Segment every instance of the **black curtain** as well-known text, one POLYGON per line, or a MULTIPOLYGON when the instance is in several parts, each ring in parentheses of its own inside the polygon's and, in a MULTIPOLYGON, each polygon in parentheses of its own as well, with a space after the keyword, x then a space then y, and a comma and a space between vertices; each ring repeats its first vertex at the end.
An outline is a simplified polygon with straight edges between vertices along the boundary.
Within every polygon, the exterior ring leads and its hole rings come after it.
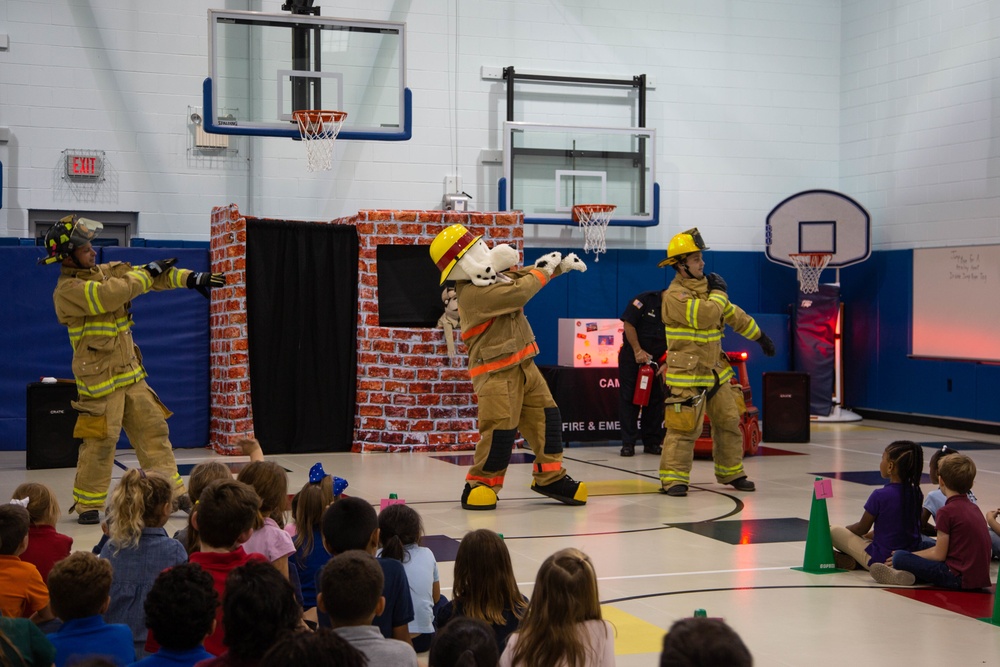
POLYGON ((358 309, 358 237, 354 226, 272 221, 248 220, 246 270, 250 377, 255 434, 266 454, 349 451, 352 445, 356 397, 356 340, 358 309))

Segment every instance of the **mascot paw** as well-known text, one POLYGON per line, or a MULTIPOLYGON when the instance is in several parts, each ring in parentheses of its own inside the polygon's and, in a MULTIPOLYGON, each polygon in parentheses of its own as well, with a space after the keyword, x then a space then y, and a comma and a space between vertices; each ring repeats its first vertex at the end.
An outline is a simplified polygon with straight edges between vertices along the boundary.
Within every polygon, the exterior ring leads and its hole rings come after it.
POLYGON ((562 272, 565 272, 573 270, 584 272, 588 269, 586 265, 575 253, 570 253, 561 259, 560 266, 562 272))
POLYGON ((551 276, 562 260, 561 252, 555 251, 542 256, 537 259, 534 265, 534 267, 544 272, 547 276, 551 276))
POLYGON ((491 249, 490 254, 490 262, 495 271, 499 273, 519 265, 520 259, 520 254, 516 249, 508 244, 498 244, 491 249))
POLYGON ((498 275, 491 267, 487 266, 478 268, 469 277, 473 285, 480 287, 486 287, 492 285, 497 281, 498 275))

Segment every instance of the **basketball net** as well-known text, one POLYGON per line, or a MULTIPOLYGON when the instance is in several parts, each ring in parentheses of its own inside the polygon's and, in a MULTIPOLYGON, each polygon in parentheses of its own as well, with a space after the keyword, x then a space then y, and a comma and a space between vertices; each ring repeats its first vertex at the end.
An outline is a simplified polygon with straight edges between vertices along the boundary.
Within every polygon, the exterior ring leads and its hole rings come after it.
POLYGON ((814 293, 818 291, 820 275, 832 257, 831 253, 794 253, 789 256, 797 270, 800 289, 803 293, 814 293))
POLYGON ((308 171, 330 170, 332 166, 332 156, 335 140, 347 116, 347 112, 335 111, 311 110, 302 110, 293 112, 293 116, 298 123, 301 139, 306 143, 307 161, 308 171))
POLYGON ((595 262, 599 260, 599 254, 606 252, 606 230, 612 216, 617 207, 609 204, 593 204, 589 205, 573 205, 573 218, 583 230, 585 238, 584 252, 594 251, 595 255, 595 262))

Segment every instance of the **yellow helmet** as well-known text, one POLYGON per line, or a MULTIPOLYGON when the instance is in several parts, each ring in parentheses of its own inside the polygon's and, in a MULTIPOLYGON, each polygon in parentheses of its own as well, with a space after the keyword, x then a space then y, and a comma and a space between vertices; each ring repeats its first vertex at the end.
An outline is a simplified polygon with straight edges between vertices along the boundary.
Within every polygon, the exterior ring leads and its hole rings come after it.
POLYGON ((459 259, 482 237, 474 236, 462 224, 453 224, 439 233, 432 242, 429 250, 431 258, 441 272, 441 285, 445 282, 459 259))
POLYGON ((658 263, 659 267, 671 266, 675 264, 684 256, 695 252, 699 252, 710 249, 705 244, 697 228, 692 228, 674 236, 668 244, 666 259, 658 263))

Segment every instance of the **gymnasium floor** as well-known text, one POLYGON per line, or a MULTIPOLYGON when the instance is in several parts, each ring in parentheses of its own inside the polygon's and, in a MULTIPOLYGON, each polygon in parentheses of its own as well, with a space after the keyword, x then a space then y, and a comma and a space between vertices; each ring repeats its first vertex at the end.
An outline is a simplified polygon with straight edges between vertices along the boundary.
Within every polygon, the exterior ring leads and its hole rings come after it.
MULTIPOLYGON (((712 617, 722 617, 744 638, 759 665, 868 665, 881 664, 1000 665, 1000 628, 977 619, 992 615, 993 595, 981 593, 951 593, 927 589, 889 589, 875 583, 865 571, 816 575, 792 569, 803 565, 814 480, 819 476, 832 478, 833 497, 826 501, 831 523, 844 525, 858 520, 868 494, 880 483, 877 464, 886 444, 900 438, 924 443, 925 459, 944 442, 973 456, 979 471, 974 490, 983 509, 1000 506, 1000 437, 863 420, 852 424, 813 424, 811 443, 764 445, 762 455, 746 459, 745 466, 759 491, 745 495, 714 483, 710 461, 695 460, 692 491, 687 498, 669 498, 657 493, 657 457, 639 454, 629 459, 619 457, 617 442, 602 446, 572 446, 566 450, 565 465, 574 478, 588 482, 591 498, 585 507, 566 507, 530 491, 530 456, 516 451, 497 512, 466 512, 458 505, 469 454, 332 454, 271 457, 289 469, 291 491, 304 484, 310 465, 321 460, 326 470, 350 480, 347 493, 376 502, 394 492, 421 513, 430 547, 437 553, 443 593, 450 596, 453 557, 459 540, 469 529, 488 528, 504 534, 522 592, 529 594, 540 561, 557 549, 574 545, 592 556, 598 574, 605 617, 617 627, 616 649, 618 666, 656 665, 664 628, 701 607, 712 617)), ((24 452, 0 452, 0 490, 6 497, 21 480, 43 481, 57 490, 64 509, 68 508, 73 469, 24 471, 24 452)), ((79 525, 69 516, 57 528, 75 538, 75 549, 90 548, 99 538, 100 527, 79 525)), ((216 455, 206 450, 177 450, 184 476, 193 464, 216 455)), ((136 463, 131 451, 121 450, 117 461, 125 467, 136 463)), ((185 521, 177 514, 167 527, 171 532, 185 521)))

